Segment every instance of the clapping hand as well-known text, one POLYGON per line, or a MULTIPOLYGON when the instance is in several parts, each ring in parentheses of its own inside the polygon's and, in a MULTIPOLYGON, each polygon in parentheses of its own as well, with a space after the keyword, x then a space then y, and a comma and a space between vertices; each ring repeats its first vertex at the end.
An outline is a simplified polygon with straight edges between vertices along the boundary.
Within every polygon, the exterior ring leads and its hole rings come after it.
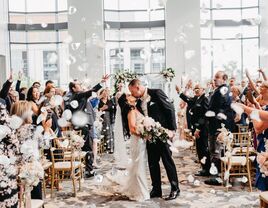
POLYGON ((13 82, 13 70, 11 69, 9 78, 8 79, 9 82, 13 82))
POLYGON ((18 73, 18 80, 21 80, 23 75, 23 72, 20 70, 18 73))

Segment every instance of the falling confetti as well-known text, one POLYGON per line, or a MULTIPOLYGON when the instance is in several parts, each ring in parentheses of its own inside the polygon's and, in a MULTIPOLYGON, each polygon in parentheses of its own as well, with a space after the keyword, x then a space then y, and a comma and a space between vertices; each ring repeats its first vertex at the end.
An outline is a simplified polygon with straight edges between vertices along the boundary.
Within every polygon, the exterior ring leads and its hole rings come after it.
POLYGON ((225 87, 221 87, 220 89, 220 92, 223 96, 226 95, 227 91, 228 93, 228 88, 224 86, 225 87))
POLYGON ((74 51, 79 49, 79 48, 81 44, 82 43, 71 43, 71 47, 73 51, 74 49, 74 51))
POLYGON ((185 52, 185 57, 186 59, 190 59, 194 57, 196 53, 195 52, 194 50, 188 50, 186 51, 185 52))
POLYGON ((83 127, 84 126, 87 124, 88 124, 89 120, 89 118, 88 114, 87 114, 82 111, 78 111, 74 113, 71 120, 73 124, 74 125, 79 127, 83 127))
POLYGON ((200 186, 200 184, 201 184, 199 180, 195 180, 194 182, 194 186, 200 186))
POLYGON ((44 28, 45 28, 49 25, 46 23, 41 23, 41 27, 44 28))
POLYGON ((204 157, 199 161, 203 164, 205 164, 207 159, 207 157, 204 157))
POLYGON ((71 6, 70 5, 68 12, 69 15, 72 15, 76 13, 77 11, 77 9, 75 7, 71 6))
POLYGON ((57 121, 59 126, 63 128, 64 127, 70 126, 69 125, 68 121, 64 118, 59 118, 58 121, 57 121))
POLYGON ((194 178, 192 175, 189 175, 187 178, 187 179, 189 183, 193 183, 195 179, 194 178))
POLYGON ((215 117, 216 116, 215 112, 211 111, 207 111, 205 115, 207 117, 215 117))
POLYGON ((0 140, 4 138, 9 134, 11 133, 11 129, 8 127, 4 125, 0 125, 0 140))
POLYGON ((54 102, 56 106, 61 106, 63 102, 63 97, 59 95, 55 95, 54 98, 54 102))
POLYGON ((99 174, 95 174, 97 175, 94 175, 94 178, 97 183, 102 183, 103 179, 103 176, 99 174))
POLYGON ((68 121, 69 120, 72 118, 72 114, 71 110, 67 109, 62 113, 62 118, 63 118, 68 121))
POLYGON ((226 115, 222 113, 218 113, 217 116, 218 119, 222 120, 226 120, 227 118, 227 116, 226 115))
POLYGON ((255 109, 249 114, 251 115, 249 115, 251 119, 258 121, 262 121, 261 120, 259 116, 259 111, 255 109))
POLYGON ((9 127, 15 130, 19 128, 23 123, 23 120, 19 117, 15 115, 12 115, 9 121, 10 122, 9 127))
POLYGON ((54 52, 52 53, 48 53, 47 58, 49 64, 56 64, 58 59, 58 57, 56 53, 54 52))
POLYGON ((209 171, 211 175, 217 175, 218 174, 218 170, 214 163, 211 163, 211 166, 209 171))

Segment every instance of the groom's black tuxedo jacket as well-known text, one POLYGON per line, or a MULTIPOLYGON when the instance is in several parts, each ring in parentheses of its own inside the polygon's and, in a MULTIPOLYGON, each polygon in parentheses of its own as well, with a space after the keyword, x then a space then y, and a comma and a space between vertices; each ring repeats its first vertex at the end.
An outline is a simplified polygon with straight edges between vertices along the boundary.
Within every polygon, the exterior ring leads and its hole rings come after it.
POLYGON ((173 104, 169 101, 169 99, 165 93, 160 89, 148 89, 148 94, 151 98, 147 105, 148 112, 148 116, 153 118, 153 119, 161 124, 161 126, 170 130, 176 130, 176 123, 175 112, 173 104))

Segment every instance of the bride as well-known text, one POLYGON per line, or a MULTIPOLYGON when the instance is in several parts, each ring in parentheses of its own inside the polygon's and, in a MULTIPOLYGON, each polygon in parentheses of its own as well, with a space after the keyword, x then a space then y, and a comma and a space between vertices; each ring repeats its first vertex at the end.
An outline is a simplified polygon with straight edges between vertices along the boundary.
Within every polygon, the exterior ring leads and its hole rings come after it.
POLYGON ((139 134, 136 129, 137 124, 143 119, 143 115, 135 108, 136 102, 136 98, 130 95, 123 94, 120 98, 120 102, 124 103, 122 110, 123 122, 128 123, 127 128, 130 133, 130 158, 131 162, 128 168, 127 167, 127 172, 118 171, 116 175, 111 172, 106 175, 110 180, 120 185, 119 190, 120 194, 127 196, 131 200, 140 201, 144 201, 149 199, 150 197, 148 189, 147 179, 146 174, 147 154, 146 147, 146 142, 140 138, 139 134))

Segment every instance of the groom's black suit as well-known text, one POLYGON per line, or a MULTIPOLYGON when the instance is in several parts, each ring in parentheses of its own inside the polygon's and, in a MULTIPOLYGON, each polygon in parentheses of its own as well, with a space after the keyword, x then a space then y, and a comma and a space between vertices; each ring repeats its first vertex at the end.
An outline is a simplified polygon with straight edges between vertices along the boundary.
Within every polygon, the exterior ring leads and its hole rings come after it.
MULTIPOLYGON (((161 175, 159 162, 161 158, 167 173, 168 178, 171 185, 171 190, 175 191, 179 189, 177 173, 175 165, 171 155, 171 152, 168 144, 160 141, 155 142, 157 143, 151 143, 147 142, 147 147, 149 167, 152 183, 153 189, 155 192, 162 193, 161 186, 161 175)), ((152 118, 156 121, 160 123, 162 127, 166 128, 170 130, 176 130, 176 123, 174 106, 170 102, 168 98, 162 90, 158 89, 148 89, 147 93, 151 97, 149 102, 147 104, 148 116, 152 118)), ((143 113, 141 106, 141 101, 137 103, 137 107, 140 112, 143 113)))

